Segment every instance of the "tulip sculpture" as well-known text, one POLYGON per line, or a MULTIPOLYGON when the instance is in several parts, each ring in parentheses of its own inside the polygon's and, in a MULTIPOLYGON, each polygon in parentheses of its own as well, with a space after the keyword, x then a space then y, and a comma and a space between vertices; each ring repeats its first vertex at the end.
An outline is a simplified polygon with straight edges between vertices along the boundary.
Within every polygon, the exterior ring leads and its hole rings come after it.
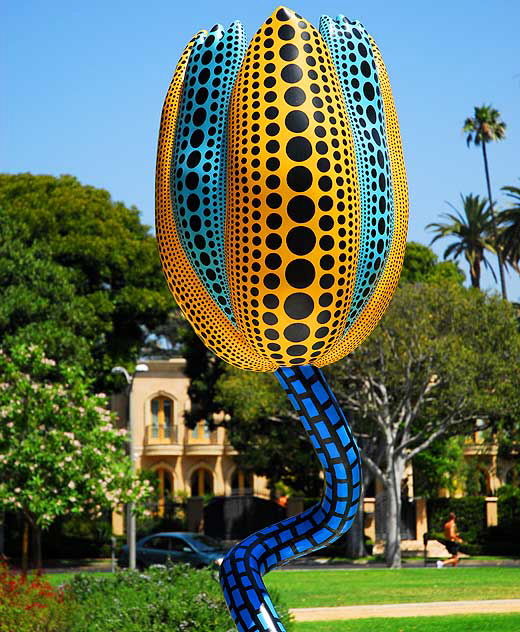
POLYGON ((322 16, 319 31, 294 11, 280 7, 267 19, 247 47, 243 27, 237 20, 226 30, 219 25, 195 35, 181 56, 164 103, 159 138, 156 191, 156 227, 163 270, 175 300, 202 340, 215 354, 236 367, 256 371, 273 371, 295 408, 324 469, 325 488, 322 501, 311 509, 251 535, 226 555, 219 575, 226 600, 239 631, 284 631, 261 578, 267 571, 329 544, 350 528, 357 511, 361 485, 360 458, 351 430, 320 369, 352 352, 372 331, 388 305, 398 281, 405 249, 407 222, 407 187, 397 118, 385 66, 374 41, 358 21, 322 16))

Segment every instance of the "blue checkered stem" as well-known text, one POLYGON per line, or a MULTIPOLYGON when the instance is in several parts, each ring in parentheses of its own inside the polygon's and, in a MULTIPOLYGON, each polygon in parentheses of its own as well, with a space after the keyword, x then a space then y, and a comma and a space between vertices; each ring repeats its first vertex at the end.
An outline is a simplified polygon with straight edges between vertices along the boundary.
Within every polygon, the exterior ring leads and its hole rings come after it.
POLYGON ((229 552, 223 561, 220 572, 220 580, 228 606, 239 632, 286 632, 271 601, 262 579, 264 574, 297 558, 319 549, 334 541, 350 528, 357 513, 361 487, 361 472, 359 452, 346 419, 327 383, 320 369, 311 366, 278 369, 275 374, 298 414, 323 467, 325 476, 325 493, 320 503, 300 514, 263 529, 248 537, 229 552))

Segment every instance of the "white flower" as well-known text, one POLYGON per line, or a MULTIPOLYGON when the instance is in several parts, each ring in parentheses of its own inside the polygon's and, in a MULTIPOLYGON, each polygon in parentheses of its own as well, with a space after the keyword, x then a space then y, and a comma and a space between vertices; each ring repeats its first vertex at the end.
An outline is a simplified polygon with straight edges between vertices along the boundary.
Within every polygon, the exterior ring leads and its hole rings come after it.
POLYGON ((75 489, 76 485, 75 485, 74 481, 70 480, 68 484, 68 488, 73 489, 75 489))

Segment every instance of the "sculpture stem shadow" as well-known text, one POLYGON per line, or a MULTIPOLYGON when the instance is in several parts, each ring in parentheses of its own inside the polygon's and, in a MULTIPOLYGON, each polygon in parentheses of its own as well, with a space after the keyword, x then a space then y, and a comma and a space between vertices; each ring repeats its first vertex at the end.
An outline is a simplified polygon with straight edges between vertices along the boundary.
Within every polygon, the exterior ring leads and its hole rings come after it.
POLYGON ((325 478, 325 490, 321 502, 300 514, 263 529, 248 537, 228 552, 221 566, 220 580, 230 612, 240 632, 286 632, 267 592, 262 576, 273 569, 327 545, 335 540, 349 529, 356 515, 359 502, 361 483, 361 473, 359 453, 349 426, 320 369, 308 365, 300 367, 278 369, 275 374, 298 414, 323 467, 325 478))

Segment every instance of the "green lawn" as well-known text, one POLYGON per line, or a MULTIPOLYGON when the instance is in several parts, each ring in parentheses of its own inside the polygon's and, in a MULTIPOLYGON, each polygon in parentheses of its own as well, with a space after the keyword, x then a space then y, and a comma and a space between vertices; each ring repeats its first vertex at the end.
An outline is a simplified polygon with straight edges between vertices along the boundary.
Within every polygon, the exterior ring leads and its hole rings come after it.
POLYGON ((512 598, 520 598, 520 568, 459 568, 453 569, 411 569, 391 570, 383 569, 343 570, 281 571, 266 575, 265 582, 268 588, 276 588, 287 605, 292 608, 304 607, 345 606, 352 605, 466 600, 512 598))
POLYGON ((296 632, 365 632, 370 629, 380 632, 497 632, 518 632, 520 628, 520 614, 487 614, 485 615, 460 615, 436 617, 412 617, 387 619, 377 618, 354 620, 315 622, 296 623, 296 632))

